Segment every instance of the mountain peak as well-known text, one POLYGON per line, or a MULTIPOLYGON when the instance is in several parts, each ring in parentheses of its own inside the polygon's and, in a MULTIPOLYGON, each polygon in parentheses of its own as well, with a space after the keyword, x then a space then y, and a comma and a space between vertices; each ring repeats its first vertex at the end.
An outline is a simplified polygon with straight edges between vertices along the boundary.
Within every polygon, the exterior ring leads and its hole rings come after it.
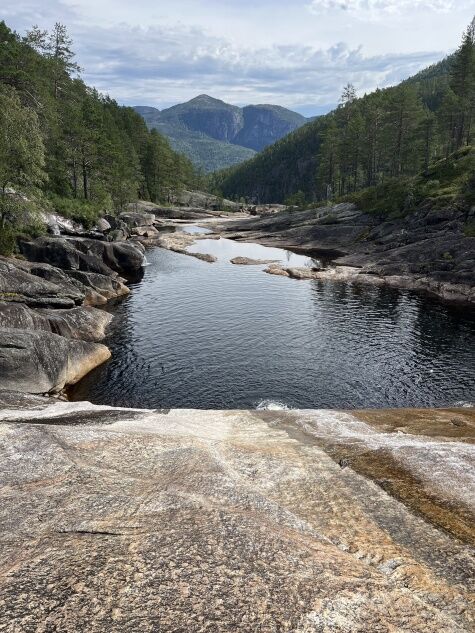
POLYGON ((203 93, 191 99, 187 102, 175 105, 167 109, 154 113, 145 108, 136 109, 144 117, 149 127, 156 127, 169 138, 174 148, 185 153, 199 166, 207 170, 230 166, 249 158, 254 153, 275 142, 305 123, 306 119, 298 114, 277 106, 269 105, 247 106, 243 108, 228 103, 203 93))

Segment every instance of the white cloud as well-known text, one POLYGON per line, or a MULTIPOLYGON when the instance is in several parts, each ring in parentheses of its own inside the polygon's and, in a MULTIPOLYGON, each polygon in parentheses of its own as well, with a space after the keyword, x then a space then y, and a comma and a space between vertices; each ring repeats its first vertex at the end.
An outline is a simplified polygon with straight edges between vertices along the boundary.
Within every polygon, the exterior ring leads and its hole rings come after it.
POLYGON ((3 0, 2 13, 9 25, 21 32, 37 23, 43 28, 49 28, 58 20, 66 24, 73 38, 78 62, 84 70, 84 80, 121 102, 162 107, 205 93, 237 104, 271 102, 294 108, 314 104, 316 110, 336 103, 342 88, 348 81, 353 82, 360 93, 393 84, 441 58, 456 47, 461 32, 472 15, 464 0, 312 0, 312 12, 318 9, 324 13, 308 13, 309 0, 211 0, 134 0, 42 0, 3 0), (443 13, 443 8, 453 4, 458 6, 452 13, 443 13), (433 8, 428 29, 426 8, 433 8), (373 19, 376 10, 379 18, 373 19))
POLYGON ((119 25, 107 28, 84 28, 77 32, 79 62, 85 69, 85 79, 101 90, 127 103, 161 106, 188 99, 200 93, 209 93, 213 96, 237 103, 273 102, 290 107, 306 104, 324 105, 336 103, 343 86, 350 80, 361 93, 394 83, 442 57, 442 52, 429 52, 366 56, 361 47, 352 48, 341 42, 326 48, 318 48, 308 45, 277 45, 255 49, 240 47, 223 38, 212 37, 198 28, 178 27, 173 28, 153 27, 143 28, 119 25))
POLYGON ((347 11, 356 14, 365 14, 370 13, 374 15, 381 14, 402 14, 418 9, 435 12, 448 12, 455 8, 456 0, 312 0, 309 5, 310 10, 315 13, 319 13, 337 10, 347 11))

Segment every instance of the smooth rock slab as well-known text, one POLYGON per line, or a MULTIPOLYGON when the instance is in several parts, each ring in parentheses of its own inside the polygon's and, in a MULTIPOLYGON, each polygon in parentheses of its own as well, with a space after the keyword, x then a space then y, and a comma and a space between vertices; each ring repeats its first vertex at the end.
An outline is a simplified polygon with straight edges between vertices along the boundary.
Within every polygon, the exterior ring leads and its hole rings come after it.
MULTIPOLYGON (((444 447, 455 455, 473 440, 473 434, 445 439, 440 434, 454 416, 473 426, 473 414, 462 410, 431 413, 438 420, 430 437, 415 434, 430 425, 431 414, 412 428, 410 411, 404 412, 404 424, 364 420, 364 415, 324 411, 179 411, 163 412, 111 409, 79 403, 31 403, 6 393, 0 426, 0 620, 5 631, 120 632, 136 631, 355 632, 453 633, 472 630, 473 551, 465 544, 423 518, 366 475, 333 459, 324 439, 334 434, 350 450, 356 435, 363 451, 377 453, 381 444, 414 454, 415 461, 431 467, 431 453, 444 447)), ((446 504, 454 492, 435 489, 434 499, 446 504)), ((442 461, 435 476, 453 477, 447 461, 442 461)))
POLYGON ((33 307, 43 307, 66 308, 73 307, 83 301, 85 294, 70 283, 64 285, 53 282, 22 269, 21 264, 17 265, 16 261, 5 259, 0 259, 0 301, 23 303, 33 307))
POLYGON ((49 332, 9 328, 0 329, 0 389, 11 390, 35 394, 60 392, 66 385, 75 384, 90 371, 110 358, 110 352, 105 345, 66 338, 49 332))
POLYGON ((0 302, 0 328, 10 328, 36 330, 41 330, 58 334, 67 338, 81 339, 87 341, 101 341, 105 336, 105 331, 112 319, 112 315, 107 312, 90 307, 77 307, 69 309, 42 309, 34 310, 24 304, 0 302))

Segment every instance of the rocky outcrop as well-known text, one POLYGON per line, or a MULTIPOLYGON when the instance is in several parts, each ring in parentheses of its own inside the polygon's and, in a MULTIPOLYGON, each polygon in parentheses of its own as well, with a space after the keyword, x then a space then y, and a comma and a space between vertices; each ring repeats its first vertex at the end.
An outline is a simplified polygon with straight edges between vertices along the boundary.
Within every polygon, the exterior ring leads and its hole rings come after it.
POLYGON ((217 257, 213 256, 213 255, 189 251, 188 249, 195 241, 208 236, 193 234, 193 235, 181 232, 179 232, 162 234, 158 239, 154 241, 155 245, 168 250, 185 255, 194 257, 208 263, 213 263, 217 261, 217 257))
POLYGON ((81 339, 85 341, 101 341, 105 336, 107 327, 112 319, 112 315, 104 311, 89 307, 77 307, 70 309, 43 309, 35 310, 22 303, 12 303, 0 302, 0 328, 13 328, 25 330, 41 330, 54 333, 67 338, 81 339))
POLYGON ((112 276, 116 273, 125 274, 134 274, 142 268, 144 256, 143 250, 138 245, 127 242, 108 242, 83 238, 72 238, 42 237, 32 241, 24 241, 20 243, 21 252, 29 261, 47 263, 64 270, 76 270, 112 276))
POLYGON ((46 307, 69 308, 81 303, 85 296, 83 292, 70 283, 60 285, 21 269, 13 260, 0 259, 0 301, 21 302, 32 307, 46 307))
MULTIPOLYGON (((90 306, 106 304, 108 300, 128 294, 129 290, 120 274, 135 278, 142 270, 145 248, 140 242, 112 242, 75 236, 66 238, 58 236, 21 241, 22 258, 0 258, 0 388, 8 388, 31 393, 55 393, 76 382, 92 369, 109 358, 111 352, 104 346, 93 343, 104 338, 112 316, 90 306)), ((112 224, 106 221, 97 227, 106 232, 112 231, 112 224)))
POLYGON ((0 330, 0 388, 30 393, 56 393, 62 390, 65 386, 74 384, 95 367, 106 361, 111 356, 108 348, 103 345, 63 337, 46 331, 4 328, 0 330))
POLYGON ((473 468, 474 414, 472 410, 334 411, 139 411, 60 402, 18 394, 0 393, 0 562, 0 619, 6 631, 124 632, 148 630, 179 631, 334 633, 396 631, 400 633, 459 633, 473 631, 473 502, 470 498, 473 468))
MULTIPOLYGON (((418 290, 423 290, 447 299, 471 302, 475 302, 475 238, 465 235, 466 223, 474 220, 475 208, 468 213, 462 209, 454 208, 442 210, 431 208, 430 204, 404 217, 388 219, 383 216, 362 213, 354 205, 345 203, 303 211, 289 210, 266 217, 245 219, 220 225, 218 229, 232 238, 285 248, 332 260, 339 267, 352 268, 352 275, 362 283, 385 283, 418 290)), ((318 274, 317 278, 343 279, 331 272, 318 274)))

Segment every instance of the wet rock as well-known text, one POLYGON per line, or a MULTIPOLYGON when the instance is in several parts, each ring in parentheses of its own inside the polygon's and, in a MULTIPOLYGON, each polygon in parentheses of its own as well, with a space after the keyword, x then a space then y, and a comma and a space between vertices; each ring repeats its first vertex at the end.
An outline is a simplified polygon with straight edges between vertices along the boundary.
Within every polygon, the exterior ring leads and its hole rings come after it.
POLYGON ((230 260, 231 263, 237 265, 258 265, 276 263, 277 260, 267 259, 253 259, 251 258, 238 256, 230 260))
POLYGON ((74 384, 90 371, 107 360, 111 356, 106 346, 100 344, 70 339, 44 331, 36 331, 8 328, 0 330, 0 388, 29 393, 40 393, 58 392, 68 385, 74 384))
POLYGON ((213 263, 217 261, 217 257, 213 256, 213 255, 194 252, 183 251, 183 254, 185 254, 196 258, 202 261, 204 261, 208 263, 213 263))
POLYGON ((263 271, 267 273, 274 275, 289 277, 289 275, 288 271, 278 264, 275 264, 270 266, 263 271))

